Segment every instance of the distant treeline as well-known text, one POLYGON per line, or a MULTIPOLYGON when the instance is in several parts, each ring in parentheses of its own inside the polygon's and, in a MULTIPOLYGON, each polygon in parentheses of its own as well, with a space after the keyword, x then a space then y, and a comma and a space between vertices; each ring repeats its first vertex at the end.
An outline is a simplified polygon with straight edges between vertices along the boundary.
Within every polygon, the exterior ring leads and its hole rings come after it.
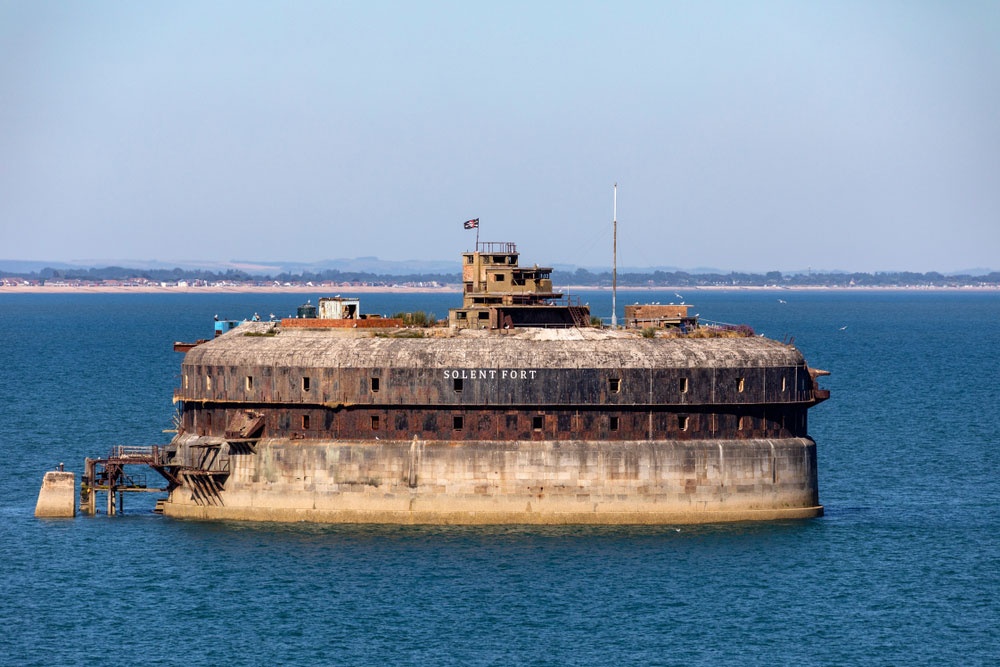
MULTIPOLYGON (((984 276, 956 275, 946 276, 937 272, 919 273, 915 272, 837 273, 814 272, 784 275, 779 270, 763 273, 690 273, 682 271, 657 271, 646 273, 633 273, 618 274, 618 286, 660 286, 683 287, 732 286, 815 286, 838 287, 852 286, 865 287, 924 286, 1000 286, 1000 272, 992 272, 984 276)), ((595 273, 582 268, 572 272, 553 271, 553 283, 558 284, 589 286, 611 286, 612 276, 610 271, 595 273)))
MULTIPOLYGON (((624 287, 771 286, 885 287, 900 286, 1000 286, 1000 271, 981 276, 963 275, 946 275, 936 272, 921 273, 913 272, 835 273, 812 272, 785 275, 778 271, 763 273, 694 273, 658 270, 646 273, 620 273, 617 285, 624 287)), ((201 281, 212 283, 224 281, 238 283, 317 283, 324 282, 382 284, 438 283, 455 285, 461 282, 460 274, 425 274, 387 275, 368 272, 344 272, 334 269, 296 274, 284 272, 276 275, 254 275, 233 269, 217 272, 206 270, 164 269, 144 270, 113 266, 87 269, 46 269, 28 273, 7 272, 0 268, 0 277, 36 281, 128 281, 143 280, 156 282, 201 281)), ((554 270, 552 277, 555 286, 566 285, 592 287, 606 287, 612 284, 611 271, 593 272, 583 268, 572 271, 554 270)))

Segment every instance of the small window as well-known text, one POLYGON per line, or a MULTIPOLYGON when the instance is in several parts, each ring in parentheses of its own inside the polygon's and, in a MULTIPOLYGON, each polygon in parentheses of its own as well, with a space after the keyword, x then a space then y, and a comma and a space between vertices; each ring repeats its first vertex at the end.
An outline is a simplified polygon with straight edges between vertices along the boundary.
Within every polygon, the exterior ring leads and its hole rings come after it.
POLYGON ((504 282, 505 280, 505 276, 504 274, 496 273, 498 274, 493 274, 494 276, 494 281, 497 282, 504 282))
POLYGON ((537 431, 541 431, 543 429, 544 421, 544 417, 541 415, 537 415, 532 417, 532 426, 533 430, 537 431))
POLYGON ((211 391, 212 389, 212 378, 211 376, 207 376, 205 377, 206 383, 206 391, 211 391))
POLYGON ((621 390, 621 378, 609 378, 609 390, 613 393, 619 393, 621 390))
POLYGON ((454 378, 453 381, 453 387, 455 392, 462 392, 463 388, 463 380, 460 378, 454 378))
POLYGON ((459 320, 465 320, 467 319, 467 315, 466 311, 456 311, 456 319, 459 320))
POLYGON ((183 377, 184 388, 188 390, 189 384, 189 376, 185 373, 183 377))
POLYGON ((480 311, 478 314, 478 319, 481 320, 485 320, 489 318, 489 312, 487 311, 480 311))
POLYGON ((464 420, 462 416, 453 416, 453 429, 457 431, 461 431, 464 426, 464 420))
POLYGON ((246 376, 245 382, 246 390, 249 391, 253 389, 253 376, 246 376))
POLYGON ((742 377, 738 379, 737 387, 737 391, 740 393, 744 392, 745 386, 745 378, 742 377))
POLYGON ((372 393, 378 393, 380 389, 380 378, 376 377, 370 377, 370 388, 372 393))
POLYGON ((310 391, 311 382, 311 378, 303 375, 302 380, 302 387, 303 391, 310 391))
POLYGON ((301 421, 301 425, 302 429, 310 429, 310 415, 302 415, 301 421))
POLYGON ((679 389, 680 393, 688 393, 688 378, 683 377, 679 379, 679 389))
POLYGON ((372 415, 371 418, 371 430, 378 430, 379 428, 379 416, 377 415, 372 415))
POLYGON ((744 430, 745 426, 745 418, 741 415, 738 420, 738 430, 744 430))
POLYGON ((612 431, 619 431, 619 416, 611 416, 609 419, 609 429, 612 431))
POLYGON ((678 426, 680 431, 688 431, 689 420, 688 416, 684 415, 680 415, 678 418, 678 426))
POLYGON ((781 380, 781 392, 786 392, 787 388, 787 379, 784 375, 781 380))

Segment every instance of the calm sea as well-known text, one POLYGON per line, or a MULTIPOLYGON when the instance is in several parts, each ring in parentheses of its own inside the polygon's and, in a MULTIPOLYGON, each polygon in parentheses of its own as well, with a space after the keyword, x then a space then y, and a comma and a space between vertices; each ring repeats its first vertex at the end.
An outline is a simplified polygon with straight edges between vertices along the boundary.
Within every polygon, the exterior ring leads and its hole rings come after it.
MULTIPOLYGON (((691 292, 684 295, 702 318, 749 325, 777 340, 792 338, 812 366, 833 372, 821 381, 833 398, 810 412, 810 433, 818 443, 821 500, 828 510, 822 519, 781 523, 644 528, 525 528, 351 527, 176 521, 151 514, 149 500, 128 498, 125 516, 36 521, 33 511, 43 473, 61 462, 79 474, 86 456, 104 455, 114 444, 144 445, 168 442, 180 356, 171 349, 173 341, 211 337, 212 317, 287 316, 307 297, 296 295, 0 295, 0 665, 138 664, 499 665, 733 665, 760 664, 994 665, 1000 663, 1000 292, 691 292)), ((458 295, 383 295, 362 296, 362 311, 387 313, 420 309, 444 316, 458 295)), ((619 302, 680 300, 671 292, 620 293, 619 302)), ((607 293, 583 293, 597 314, 611 309, 607 293)))

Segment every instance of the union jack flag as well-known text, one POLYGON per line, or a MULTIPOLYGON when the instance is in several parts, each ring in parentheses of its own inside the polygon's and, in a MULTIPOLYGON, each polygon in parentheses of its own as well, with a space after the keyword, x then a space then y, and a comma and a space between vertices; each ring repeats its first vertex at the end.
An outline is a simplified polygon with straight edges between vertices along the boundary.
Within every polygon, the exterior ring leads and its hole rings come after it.
POLYGON ((477 229, 479 226, 479 218, 474 218, 476 219, 471 219, 464 222, 464 229, 477 229))

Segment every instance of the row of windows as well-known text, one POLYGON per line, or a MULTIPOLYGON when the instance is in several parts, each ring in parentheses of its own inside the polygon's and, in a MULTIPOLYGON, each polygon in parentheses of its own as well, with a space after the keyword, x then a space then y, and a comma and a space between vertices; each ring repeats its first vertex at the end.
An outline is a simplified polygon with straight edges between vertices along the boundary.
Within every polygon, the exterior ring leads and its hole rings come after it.
MULTIPOLYGON (((620 378, 608 378, 608 388, 611 393, 620 393, 622 388, 622 382, 620 378)), ((371 392, 377 394, 380 390, 380 377, 369 377, 369 387, 371 392)), ((678 379, 678 389, 680 393, 689 393, 689 378, 683 377, 678 379)), ((462 392, 464 388, 463 378, 453 378, 453 388, 455 392, 462 392)), ((311 390, 312 383, 310 377, 304 375, 301 379, 303 391, 307 392, 311 390)), ((746 378, 741 377, 736 380, 736 389, 738 393, 744 393, 746 386, 746 378)), ((245 377, 245 387, 248 392, 254 389, 254 377, 249 375, 245 377)), ((212 376, 206 374, 205 379, 206 390, 211 391, 212 387, 212 376)), ((785 392, 787 388, 787 378, 781 377, 781 391, 785 392)), ((188 388, 188 376, 184 374, 184 388, 188 388)))
MULTIPOLYGON (((613 393, 620 393, 622 386, 621 378, 609 378, 609 390, 613 393)), ((688 393, 689 389, 689 378, 682 377, 678 379, 678 389, 680 393, 688 393)), ((739 377, 736 382, 736 389, 738 393, 744 393, 746 386, 746 377, 739 377)), ((781 391, 784 392, 787 390, 787 378, 781 377, 781 391)))
MULTIPOLYGON (((738 420, 738 430, 748 430, 754 428, 754 417, 740 416, 738 420)), ((544 429, 544 415, 534 415, 532 419, 532 430, 540 432, 544 429)), ((682 431, 689 431, 690 418, 685 415, 678 415, 677 420, 678 429, 682 431)), ((620 416, 608 416, 608 429, 613 432, 620 430, 620 416)), ((464 416, 453 416, 453 430, 460 431, 464 429, 464 416)), ((370 415, 371 430, 380 430, 380 415, 370 415)), ((300 424, 302 429, 310 429, 311 425, 310 415, 302 415, 300 424)), ((211 423, 211 414, 207 415, 209 426, 211 423)))

